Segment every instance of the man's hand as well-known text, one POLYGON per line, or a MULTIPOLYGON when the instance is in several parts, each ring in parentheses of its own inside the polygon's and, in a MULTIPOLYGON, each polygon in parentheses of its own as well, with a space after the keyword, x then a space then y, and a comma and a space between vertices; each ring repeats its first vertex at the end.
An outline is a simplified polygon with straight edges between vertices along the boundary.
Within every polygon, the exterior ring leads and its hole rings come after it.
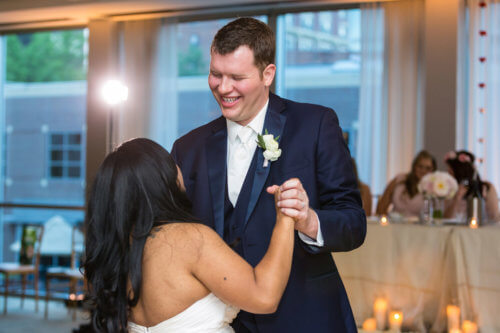
MULTIPOLYGON (((295 229, 313 239, 316 239, 318 231, 318 221, 316 213, 309 207, 309 200, 307 194, 298 178, 292 178, 281 185, 280 188, 281 192, 278 199, 277 205, 282 213, 293 218, 295 221, 295 229)), ((275 191, 275 185, 267 188, 267 192, 273 194, 275 191)))

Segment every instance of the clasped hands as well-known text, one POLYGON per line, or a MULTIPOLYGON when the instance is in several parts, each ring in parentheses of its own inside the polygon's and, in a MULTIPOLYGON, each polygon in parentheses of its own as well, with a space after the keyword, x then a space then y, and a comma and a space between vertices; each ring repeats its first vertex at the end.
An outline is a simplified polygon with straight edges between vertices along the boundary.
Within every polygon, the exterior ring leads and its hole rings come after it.
POLYGON ((281 186, 276 185, 270 186, 266 189, 269 194, 274 194, 278 188, 280 191, 277 202, 277 205, 282 213, 294 219, 295 221, 295 229, 313 239, 316 239, 318 230, 318 219, 316 214, 309 206, 309 201, 307 193, 304 189, 301 182, 298 178, 292 178, 283 183, 281 186))

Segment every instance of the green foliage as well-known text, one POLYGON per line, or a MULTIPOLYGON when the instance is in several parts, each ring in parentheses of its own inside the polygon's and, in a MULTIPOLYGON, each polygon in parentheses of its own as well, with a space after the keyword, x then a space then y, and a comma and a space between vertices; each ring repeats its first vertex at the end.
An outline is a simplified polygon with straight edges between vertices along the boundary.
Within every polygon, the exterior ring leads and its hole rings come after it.
POLYGON ((41 82, 62 81, 85 80, 87 71, 86 66, 86 55, 84 49, 86 41, 83 30, 66 30, 62 31, 39 32, 28 34, 7 35, 7 81, 16 82, 41 82))
POLYGON ((202 75, 207 74, 208 70, 205 63, 203 59, 203 55, 202 51, 200 47, 196 45, 190 45, 187 52, 179 52, 178 56, 178 60, 179 76, 191 76, 202 75))

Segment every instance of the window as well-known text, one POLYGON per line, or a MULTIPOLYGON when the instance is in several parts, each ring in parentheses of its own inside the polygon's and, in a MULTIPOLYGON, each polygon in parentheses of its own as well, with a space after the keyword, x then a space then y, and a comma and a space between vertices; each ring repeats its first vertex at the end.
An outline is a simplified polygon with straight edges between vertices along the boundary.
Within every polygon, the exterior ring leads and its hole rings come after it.
MULTIPOLYGON (((4 153, 0 157, 0 183, 2 188, 0 201, 16 204, 29 205, 64 206, 84 206, 84 196, 86 123, 87 29, 48 31, 4 35, 0 37, 0 58, 6 60, 0 63, 0 146, 4 153)), ((56 215, 69 225, 83 221, 83 211, 73 210, 27 208, 5 208, 0 211, 0 258, 4 260, 16 260, 17 255, 12 246, 23 223, 44 224, 56 215)))
POLYGON ((276 86, 278 95, 297 101, 318 104, 330 107, 335 110, 339 118, 340 124, 349 137, 349 147, 352 155, 355 156, 358 125, 358 115, 361 65, 360 54, 360 33, 361 25, 359 8, 339 11, 326 11, 314 13, 287 14, 278 17, 278 29, 277 33, 278 45, 285 45, 283 50, 277 49, 277 70, 276 86), (298 21, 303 26, 305 21, 312 22, 317 15, 320 23, 317 28, 305 29, 297 25, 298 21), (295 40, 298 40, 298 49, 287 45, 295 40))
POLYGON ((50 153, 49 162, 49 172, 50 178, 56 179, 59 178, 71 178, 82 179, 82 173, 82 134, 80 133, 59 133, 55 134, 50 134, 49 155, 50 153))

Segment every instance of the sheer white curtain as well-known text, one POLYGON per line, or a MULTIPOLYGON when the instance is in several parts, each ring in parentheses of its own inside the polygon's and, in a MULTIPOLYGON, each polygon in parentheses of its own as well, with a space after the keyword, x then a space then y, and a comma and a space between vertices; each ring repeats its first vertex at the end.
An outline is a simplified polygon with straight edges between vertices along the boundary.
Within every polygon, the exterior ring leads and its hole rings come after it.
POLYGON ((459 45, 459 65, 457 91, 457 120, 457 149, 465 148, 473 152, 478 159, 477 168, 482 178, 493 183, 498 192, 500 188, 500 73, 500 0, 468 0, 465 14, 461 21, 459 45), (486 3, 486 7, 479 7, 482 2, 486 3), (478 86, 482 83, 486 84, 482 89, 478 86), (480 32, 485 30, 486 34, 481 36, 480 32))
POLYGON ((386 176, 385 175, 387 150, 387 114, 384 110, 383 102, 384 54, 384 12, 379 4, 363 4, 361 8, 361 54, 362 60, 359 111, 359 130, 356 156, 360 179, 369 184, 373 193, 381 193, 385 185, 386 176))
MULTIPOLYGON (((121 105, 112 107, 112 141, 115 146, 127 140, 137 137, 148 137, 158 142, 169 150, 174 140, 178 136, 177 107, 178 102, 177 91, 177 59, 176 36, 177 23, 175 19, 152 19, 150 20, 134 20, 115 23, 111 21, 104 22, 100 20, 89 23, 90 31, 104 34, 109 32, 111 43, 106 44, 102 43, 97 47, 108 48, 106 52, 99 53, 109 55, 109 60, 102 62, 106 69, 106 73, 89 77, 89 85, 97 89, 102 83, 104 77, 115 78, 122 80, 129 90, 128 100, 121 105)), ((92 90, 92 96, 97 95, 98 91, 92 90)))
POLYGON ((424 10, 424 0, 407 0, 384 3, 385 12, 386 62, 386 100, 388 128, 387 168, 385 173, 389 179, 402 172, 406 172, 410 170, 412 160, 422 145, 421 135, 422 131, 422 100, 421 96, 423 80, 421 63, 423 58, 424 10))
POLYGON ((422 144, 421 135, 421 86, 423 81, 419 74, 423 55, 422 45, 424 4, 422 0, 406 0, 375 4, 362 5, 362 66, 359 116, 360 120, 360 127, 357 156, 360 178, 370 185, 374 194, 380 194, 389 179, 402 172, 407 172, 410 168, 412 159, 422 144))

